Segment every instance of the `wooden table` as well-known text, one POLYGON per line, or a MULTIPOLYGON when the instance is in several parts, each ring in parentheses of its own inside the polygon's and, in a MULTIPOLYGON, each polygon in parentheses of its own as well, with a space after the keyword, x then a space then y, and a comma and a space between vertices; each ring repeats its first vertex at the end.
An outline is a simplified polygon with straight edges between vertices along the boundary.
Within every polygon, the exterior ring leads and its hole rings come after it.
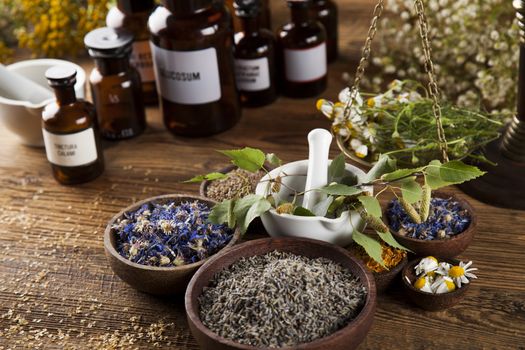
MULTIPOLYGON (((328 122, 315 111, 315 99, 295 100, 281 98, 274 104, 265 108, 245 110, 242 121, 230 131, 207 139, 189 139, 173 136, 164 130, 158 109, 148 110, 149 128, 145 134, 132 140, 108 144, 105 152, 106 170, 103 176, 90 183, 73 187, 60 186, 53 180, 43 149, 24 147, 4 129, 0 129, 0 323, 0 349, 18 348, 37 349, 152 348, 199 349, 187 328, 182 297, 158 298, 135 291, 113 274, 105 260, 102 236, 107 221, 122 208, 140 199, 167 193, 197 193, 199 187, 180 183, 193 175, 224 167, 226 160, 213 150, 238 148, 248 145, 276 153, 287 161, 307 158, 307 132, 316 127, 328 127, 328 122)), ((464 255, 464 259, 473 259, 480 278, 473 283, 467 298, 459 305, 447 311, 435 313, 424 312, 412 306, 398 288, 380 298, 374 325, 361 349, 400 348, 405 349, 525 349, 525 236, 522 231, 525 223, 524 212, 500 209, 471 200, 479 215, 479 228, 474 241, 464 255)), ((329 89, 322 95, 334 100, 342 86, 341 72, 355 69, 355 55, 366 32, 372 1, 368 0, 341 1, 341 45, 344 57, 330 66, 329 89)), ((274 23, 282 23, 288 14, 281 1, 273 0, 274 23)))

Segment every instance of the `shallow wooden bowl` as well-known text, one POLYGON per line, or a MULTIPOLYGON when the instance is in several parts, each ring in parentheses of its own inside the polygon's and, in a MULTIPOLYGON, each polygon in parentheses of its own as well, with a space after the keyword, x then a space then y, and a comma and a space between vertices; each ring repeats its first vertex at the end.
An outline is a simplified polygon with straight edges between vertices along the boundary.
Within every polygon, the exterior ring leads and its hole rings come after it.
MULTIPOLYGON (((438 192, 433 192, 433 196, 439 198, 451 198, 456 201, 465 209, 469 212, 471 219, 469 227, 464 231, 448 239, 424 240, 417 239, 404 236, 392 230, 394 236, 397 241, 405 247, 410 249, 418 256, 438 256, 444 258, 453 258, 465 251, 472 241, 477 227, 477 217, 475 211, 468 201, 453 194, 438 192)), ((390 202, 384 208, 385 213, 390 202)))
POLYGON ((346 250, 331 244, 315 240, 300 238, 266 238, 247 242, 232 248, 225 253, 212 258, 197 272, 189 283, 185 298, 185 306, 190 329, 202 350, 230 350, 234 349, 257 350, 264 349, 242 344, 224 338, 212 332, 200 321, 198 297, 202 294, 203 288, 207 286, 214 275, 243 257, 262 255, 275 250, 287 252, 312 258, 322 257, 327 258, 348 268, 354 275, 359 277, 367 290, 367 298, 361 311, 354 320, 338 331, 326 337, 307 343, 292 347, 280 348, 281 349, 316 350, 346 350, 355 349, 365 338, 372 324, 376 306, 376 291, 374 279, 363 264, 346 250))
MULTIPOLYGON (((124 281, 134 288, 141 291, 158 295, 183 294, 191 278, 200 266, 211 257, 201 261, 183 266, 173 267, 159 267, 142 265, 130 261, 120 255, 116 249, 116 236, 112 227, 114 223, 126 213, 137 209, 144 204, 152 202, 171 202, 179 203, 185 201, 191 201, 198 200, 212 206, 217 202, 197 196, 188 195, 170 194, 149 198, 134 204, 124 209, 113 217, 109 222, 106 227, 104 235, 104 244, 106 256, 111 267, 116 274, 124 281)), ((221 253, 236 243, 240 237, 240 232, 236 230, 231 240, 221 251, 215 254, 221 253)))
POLYGON ((396 266, 392 269, 388 271, 380 273, 372 272, 373 277, 374 275, 376 285, 377 293, 382 293, 386 291, 396 280, 405 266, 408 264, 408 259, 405 255, 405 258, 396 266))
MULTIPOLYGON (((461 301, 464 297, 471 283, 466 284, 462 284, 462 287, 457 289, 452 292, 440 294, 435 294, 426 292, 416 289, 413 285, 417 277, 413 268, 420 262, 421 259, 416 259, 409 262, 402 271, 402 283, 406 293, 412 302, 421 308, 430 311, 440 311, 452 307, 461 301)), ((436 257, 440 261, 445 261, 454 265, 459 264, 459 260, 442 258, 436 257)))

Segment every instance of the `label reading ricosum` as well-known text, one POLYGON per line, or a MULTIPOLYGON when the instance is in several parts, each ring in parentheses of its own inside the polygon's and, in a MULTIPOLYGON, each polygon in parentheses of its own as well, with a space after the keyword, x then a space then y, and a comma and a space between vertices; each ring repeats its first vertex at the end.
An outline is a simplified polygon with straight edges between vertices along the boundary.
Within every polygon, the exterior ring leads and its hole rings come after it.
POLYGON ((270 87, 270 77, 268 63, 268 59, 265 57, 257 59, 235 59, 235 72, 237 85, 240 91, 259 91, 267 89, 270 87))
POLYGON ((326 44, 323 43, 315 47, 307 49, 285 49, 284 51, 285 71, 286 79, 293 82, 307 82, 319 79, 327 74, 327 61, 326 44))
POLYGON ((190 51, 175 51, 167 50, 151 44, 154 61, 154 65, 158 82, 157 82, 161 95, 165 98, 173 102, 183 104, 202 104, 217 101, 221 98, 221 90, 216 48, 210 48, 202 50, 190 51))
POLYGON ((140 75, 142 82, 151 82, 155 80, 154 72, 153 67, 153 63, 149 41, 145 40, 146 41, 138 41, 133 43, 131 56, 130 57, 130 62, 138 71, 140 75))
POLYGON ((54 134, 43 129, 43 135, 47 157, 50 163, 61 166, 67 166, 72 167, 86 165, 97 160, 97 151, 94 132, 92 128, 90 128, 77 133, 64 135, 54 134))

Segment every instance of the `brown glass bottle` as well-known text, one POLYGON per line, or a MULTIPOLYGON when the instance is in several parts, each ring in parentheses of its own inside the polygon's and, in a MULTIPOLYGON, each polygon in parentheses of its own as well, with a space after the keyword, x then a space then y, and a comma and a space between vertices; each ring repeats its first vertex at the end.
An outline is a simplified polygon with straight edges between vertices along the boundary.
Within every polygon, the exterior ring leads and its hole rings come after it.
POLYGON ((147 22, 149 17, 155 6, 155 0, 117 0, 116 7, 111 8, 106 18, 106 23, 108 27, 118 30, 125 29, 132 33, 134 38, 130 59, 131 65, 138 70, 141 78, 143 99, 145 104, 157 104, 158 102, 150 45, 149 44, 149 32, 147 28, 147 22))
MULTIPOLYGON (((266 28, 264 29, 272 30, 271 25, 271 13, 269 4, 269 0, 261 0, 261 8, 258 15, 258 22, 261 28, 266 28)), ((242 31, 242 26, 241 19, 235 15, 233 18, 234 31, 237 32, 242 31)), ((231 14, 235 13, 235 8, 234 4, 235 0, 225 0, 225 3, 231 14)))
POLYGON ((233 54, 233 34, 230 16, 222 1, 208 0, 163 0, 163 6, 159 6, 151 15, 148 24, 152 37, 152 51, 164 122, 168 130, 175 134, 186 136, 207 136, 221 132, 234 126, 241 117, 240 102, 235 82, 233 54))
POLYGON ((324 27, 312 15, 310 0, 288 0, 288 5, 291 10, 291 22, 284 25, 278 32, 277 41, 282 64, 282 79, 281 90, 283 94, 289 97, 300 98, 315 96, 324 91, 327 85, 327 70, 326 35, 324 27))
POLYGON ((240 95, 241 101, 244 106, 253 107, 266 105, 275 101, 278 95, 277 88, 277 84, 275 52, 275 40, 272 33, 269 30, 259 27, 259 21, 260 1, 246 0, 235 0, 236 15, 241 21, 242 30, 235 34, 235 47, 234 51, 236 80, 240 95))
POLYGON ((337 6, 334 1, 330 0, 313 0, 313 5, 314 17, 323 24, 326 31, 327 39, 327 60, 329 63, 335 61, 338 56, 338 11, 337 6))
POLYGON ((143 132, 146 126, 144 105, 143 103, 140 76, 136 69, 130 65, 129 59, 133 37, 129 32, 122 30, 116 31, 110 28, 98 28, 87 34, 84 41, 90 55, 95 61, 95 67, 92 71, 89 78, 93 100, 96 107, 100 132, 103 137, 109 140, 118 140, 130 138, 137 136, 143 132))
POLYGON ((53 175, 58 182, 69 185, 86 182, 96 178, 104 171, 104 165, 103 154, 98 135, 95 107, 86 101, 76 99, 74 87, 76 80, 76 70, 67 66, 52 67, 45 73, 50 86, 55 90, 56 102, 51 103, 45 107, 42 113, 42 128, 47 157, 51 165, 53 175))

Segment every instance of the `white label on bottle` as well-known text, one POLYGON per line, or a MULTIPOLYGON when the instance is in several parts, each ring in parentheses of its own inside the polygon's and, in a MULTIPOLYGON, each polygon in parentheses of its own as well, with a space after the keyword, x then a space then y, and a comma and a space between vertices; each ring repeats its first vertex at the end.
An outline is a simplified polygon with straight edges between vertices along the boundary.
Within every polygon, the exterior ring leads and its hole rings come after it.
POLYGON ((202 104, 217 101, 221 98, 221 89, 216 48, 210 48, 202 50, 190 51, 174 51, 163 49, 151 43, 158 88, 163 97, 173 102, 183 104, 202 104))
POLYGON ((285 49, 284 52, 285 70, 286 80, 294 82, 307 82, 316 80, 327 74, 327 59, 326 44, 323 43, 315 47, 306 49, 285 49))
POLYGON ((50 133, 46 129, 42 129, 47 158, 52 164, 71 167, 86 165, 97 160, 97 150, 93 128, 90 128, 77 133, 64 135, 50 133))
POLYGON ((235 59, 235 72, 238 89, 242 91, 259 91, 267 89, 270 87, 270 78, 268 62, 268 58, 264 57, 263 58, 253 59, 235 59))
POLYGON ((138 41, 133 43, 130 59, 131 64, 137 69, 140 75, 142 82, 151 82, 155 80, 151 50, 148 39, 143 41, 138 41))

